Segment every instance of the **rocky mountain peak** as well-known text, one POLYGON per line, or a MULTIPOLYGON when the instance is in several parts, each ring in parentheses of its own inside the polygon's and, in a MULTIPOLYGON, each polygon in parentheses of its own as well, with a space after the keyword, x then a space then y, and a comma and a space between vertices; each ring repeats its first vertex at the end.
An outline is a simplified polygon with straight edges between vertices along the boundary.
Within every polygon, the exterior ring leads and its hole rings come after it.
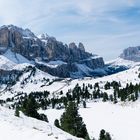
POLYGON ((42 33, 44 34, 40 34, 38 37, 39 39, 44 40, 48 39, 49 37, 50 36, 46 33, 47 34, 42 33))
POLYGON ((2 26, 0 29, 0 54, 4 54, 9 50, 13 53, 22 55, 22 56, 31 61, 35 63, 35 64, 38 68, 51 74, 55 76, 68 77, 69 77, 72 72, 78 71, 79 68, 77 64, 84 65, 86 66, 89 72, 88 66, 91 69, 95 69, 104 66, 104 62, 102 58, 92 58, 92 54, 85 51, 84 45, 81 43, 78 44, 78 46, 73 42, 68 45, 62 43, 64 42, 57 41, 56 38, 48 36, 47 34, 43 34, 38 37, 32 32, 28 29, 23 29, 19 27, 12 25, 8 25, 6 26, 2 26), (61 62, 62 65, 54 69, 54 68, 48 66, 48 63, 52 61, 61 62), (41 61, 41 64, 45 64, 42 66, 36 62, 41 61))
POLYGON ((0 30, 7 30, 12 33, 16 32, 20 33, 23 37, 35 37, 34 33, 32 32, 30 32, 32 31, 27 28, 25 29, 12 25, 13 24, 9 25, 5 25, 0 28, 0 30))
POLYGON ((77 47, 75 43, 73 42, 72 41, 69 45, 69 48, 72 49, 77 49, 77 47))
POLYGON ((140 61, 140 46, 136 46, 138 47, 130 47, 124 50, 122 54, 119 56, 124 59, 133 61, 138 62, 140 61))
POLYGON ((83 43, 79 42, 78 48, 83 51, 85 51, 85 47, 84 47, 83 43))

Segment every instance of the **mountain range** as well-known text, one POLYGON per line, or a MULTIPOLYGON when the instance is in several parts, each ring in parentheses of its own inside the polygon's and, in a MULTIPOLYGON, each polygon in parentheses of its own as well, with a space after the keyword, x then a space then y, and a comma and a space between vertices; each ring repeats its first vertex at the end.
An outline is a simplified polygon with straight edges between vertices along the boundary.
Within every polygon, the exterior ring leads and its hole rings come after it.
POLYGON ((73 42, 69 44, 65 44, 46 34, 36 36, 33 32, 28 29, 23 29, 13 25, 5 25, 0 28, 0 102, 1 106, 0 111, 0 123, 4 127, 0 127, 0 131, 3 138, 7 140, 14 139, 31 139, 31 134, 33 140, 45 139, 52 140, 82 140, 84 139, 75 137, 54 126, 55 119, 60 119, 60 118, 64 111, 64 103, 66 100, 71 101, 73 97, 75 102, 79 100, 79 112, 87 126, 90 138, 94 139, 94 137, 97 139, 99 135, 99 131, 103 128, 110 132, 113 139, 120 140, 133 140, 131 139, 139 140, 139 124, 135 121, 139 122, 139 111, 140 107, 139 100, 139 91, 137 99, 134 98, 136 94, 134 91, 140 89, 140 67, 140 47, 130 47, 124 50, 120 56, 114 60, 108 62, 104 62, 103 58, 95 54, 87 52, 84 46, 81 42, 77 45, 73 42), (14 116, 14 112, 17 104, 19 104, 30 95, 34 97, 40 106, 38 112, 47 115, 49 122, 40 121, 34 118, 28 117, 21 111, 19 117, 14 116), (121 94, 127 91, 128 89, 128 95, 124 96, 125 101, 122 101, 121 94), (88 107, 83 109, 82 104, 85 101, 88 107), (53 108, 53 104, 55 100, 58 101, 53 108), (11 135, 6 135, 7 131, 11 135), (80 93, 77 92, 79 89, 80 93))
POLYGON ((33 64, 38 68, 43 71, 47 72, 52 75, 54 76, 63 77, 75 77, 88 76, 92 76, 93 70, 95 69, 104 67, 104 63, 103 58, 93 54, 86 52, 83 44, 79 42, 78 46, 73 42, 68 45, 56 40, 54 37, 50 37, 46 34, 43 34, 37 37, 35 34, 28 29, 23 29, 13 25, 10 25, 6 26, 2 26, 0 29, 0 54, 4 56, 8 53, 8 55, 12 55, 16 60, 19 64, 22 58, 18 58, 19 54, 25 61, 26 62, 27 61, 33 64))

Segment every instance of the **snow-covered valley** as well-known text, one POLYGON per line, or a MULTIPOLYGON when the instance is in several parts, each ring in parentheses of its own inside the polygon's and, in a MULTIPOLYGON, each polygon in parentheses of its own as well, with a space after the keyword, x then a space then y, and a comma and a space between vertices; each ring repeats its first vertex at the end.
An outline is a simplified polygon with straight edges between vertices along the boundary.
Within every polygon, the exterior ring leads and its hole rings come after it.
MULTIPOLYGON (((88 140, 99 139, 100 131, 103 129, 111 135, 112 140, 140 140, 139 132, 140 128, 139 121, 140 123, 140 69, 139 54, 135 55, 139 47, 132 54, 131 49, 134 50, 136 49, 130 48, 127 50, 118 58, 105 64, 103 58, 97 55, 93 55, 85 51, 84 45, 80 42, 77 46, 75 43, 70 43, 69 46, 65 45, 61 42, 57 41, 54 37, 49 37, 48 35, 44 35, 38 38, 30 30, 26 29, 25 30, 15 26, 9 25, 0 28, 1 38, 0 42, 5 46, 0 47, 0 126, 0 134, 3 139, 9 140, 13 139, 18 140, 57 140, 82 140, 82 138, 88 140), (69 131, 62 126, 63 121, 62 116, 65 116, 68 107, 70 103, 74 103, 76 109, 77 109, 80 116, 73 120, 79 120, 83 123, 73 124, 74 130, 69 131), (77 135, 78 128, 87 133, 83 136, 79 131, 77 135), (133 57, 136 61, 131 60, 131 52, 133 57), (7 37, 4 43, 5 36, 7 37), (81 138, 76 138, 79 137, 84 136, 81 138), (5 34, 10 32, 10 34, 5 34)), ((68 114, 67 120, 73 116, 68 114)))
MULTIPOLYGON (((139 124, 140 118, 139 119, 140 113, 140 101, 138 100, 134 102, 130 101, 131 102, 118 102, 116 105, 111 102, 93 101, 88 100, 86 109, 81 105, 79 112, 83 119, 87 127, 90 137, 98 139, 100 130, 104 129, 109 132, 114 140, 125 140, 123 139, 132 140, 130 139, 139 140, 140 138, 139 134, 138 132, 140 128, 139 124)), ((34 140, 45 139, 51 140, 55 139, 66 140, 70 138, 73 140, 76 139, 68 134, 54 127, 54 119, 60 119, 60 117, 64 111, 64 109, 53 109, 49 108, 46 110, 40 110, 39 112, 46 114, 48 118, 50 124, 34 119, 29 118, 23 115, 19 118, 14 116, 14 111, 10 111, 9 109, 5 109, 5 107, 1 107, 0 120, 1 127, 0 128, 2 136, 6 135, 4 139, 8 140, 15 137, 18 139, 30 139, 34 140), (48 136, 50 133, 50 131, 53 131, 54 134, 52 136, 48 136), (8 131, 9 135, 4 134, 8 131), (52 126, 53 130, 50 130, 52 126)), ((59 92, 62 90, 65 94, 69 89, 73 89, 77 83, 82 86, 84 82, 86 85, 90 84, 94 84, 98 82, 102 91, 106 91, 108 94, 112 94, 113 90, 104 90, 104 86, 107 81, 111 82, 114 81, 121 82, 122 87, 125 87, 127 83, 132 82, 135 86, 135 84, 140 82, 140 80, 138 76, 139 72, 139 66, 136 66, 130 69, 116 74, 99 78, 88 78, 71 80, 67 79, 60 81, 53 82, 52 84, 45 87, 41 88, 41 84, 42 84, 40 79, 44 79, 42 73, 37 72, 37 80, 35 75, 34 77, 38 83, 40 81, 40 85, 39 83, 36 84, 27 82, 25 87, 20 88, 20 81, 12 87, 13 91, 27 91, 28 94, 32 91, 41 91, 45 90, 50 91, 50 99, 52 96, 59 97, 59 92)), ((3 95, 1 92, 1 99, 5 99, 9 97, 10 92, 6 91, 3 95)), ((13 94, 10 96, 13 97, 18 93, 16 92, 13 94)), ((34 80, 33 78, 29 80, 34 80)), ((50 76, 46 78, 50 78, 50 76)), ((22 77, 20 80, 22 81, 22 77)))
MULTIPOLYGON (((94 137, 97 139, 98 139, 100 130, 103 129, 104 129, 110 133, 113 139, 114 140, 122 140, 127 139, 125 140, 130 140, 134 139, 135 140, 139 140, 140 138, 139 133, 140 127, 139 123, 140 119, 140 102, 138 101, 135 103, 130 103, 122 104, 124 103, 119 104, 105 103, 99 102, 93 103, 87 103, 87 108, 80 108, 79 110, 80 114, 83 118, 84 121, 87 126, 88 131, 91 138, 94 137)), ((49 119, 51 124, 53 124, 55 119, 60 119, 60 117, 62 114, 64 110, 48 109, 50 110, 42 111, 40 111, 46 114, 47 114, 48 118, 49 119)))

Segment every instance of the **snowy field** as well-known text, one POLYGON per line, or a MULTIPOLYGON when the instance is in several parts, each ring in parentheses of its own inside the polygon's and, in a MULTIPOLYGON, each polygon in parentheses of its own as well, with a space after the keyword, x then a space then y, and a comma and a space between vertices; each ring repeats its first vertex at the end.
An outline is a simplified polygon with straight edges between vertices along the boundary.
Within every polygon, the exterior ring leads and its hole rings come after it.
MULTIPOLYGON (((99 136, 100 130, 103 129, 104 129, 111 134, 112 138, 115 140, 140 140, 139 129, 140 131, 140 104, 138 100, 137 102, 128 104, 120 104, 104 103, 100 102, 96 103, 89 103, 87 104, 87 108, 80 108, 79 110, 80 114, 83 118, 84 122, 86 125, 91 138, 94 136, 97 139, 99 136)), ((51 124, 53 124, 55 119, 59 119, 64 110, 61 110, 51 109, 46 111, 42 113, 44 113, 47 115, 49 120, 51 124)))
POLYGON ((57 140, 55 139, 62 140, 83 140, 81 139, 75 138, 75 137, 59 129, 48 123, 32 118, 24 116, 21 112, 20 114, 21 114, 19 118, 14 116, 14 111, 1 107, 0 108, 0 135, 1 139, 8 140, 57 140))
MULTIPOLYGON (((87 108, 80 108, 79 112, 83 119, 87 127, 90 137, 95 137, 97 140, 101 129, 104 129, 111 134, 113 140, 140 140, 139 132, 140 128, 139 121, 140 123, 140 102, 139 100, 134 103, 128 102, 130 103, 122 104, 124 103, 113 104, 109 102, 104 103, 102 102, 93 102, 87 103, 87 108)), ((121 83, 122 87, 125 87, 127 83, 133 82, 132 84, 140 83, 140 78, 138 78, 138 74, 140 73, 139 66, 136 66, 130 63, 125 62, 125 64, 133 66, 128 70, 112 75, 106 76, 99 78, 92 78, 76 79, 71 81, 70 79, 66 79, 62 81, 56 81, 49 85, 44 79, 48 79, 52 82, 56 77, 52 76, 37 69, 35 75, 30 77, 25 85, 21 86, 22 81, 27 78, 30 74, 30 72, 24 73, 16 84, 12 86, 10 92, 5 90, 5 94, 1 91, 1 99, 6 99, 6 98, 15 96, 19 92, 25 92, 29 93, 32 91, 42 91, 47 90, 51 92, 50 97, 59 95, 59 91, 63 90, 64 94, 70 89, 73 89, 77 83, 82 87, 83 83, 90 84, 94 85, 97 81, 98 82, 102 91, 104 91, 104 86, 107 81, 109 82, 116 81, 121 83), (12 90, 14 94, 10 94, 12 90)), ((55 139, 62 140, 78 140, 78 139, 54 127, 54 121, 57 117, 58 120, 64 111, 64 110, 49 109, 45 111, 39 111, 45 113, 48 117, 50 124, 31 118, 27 117, 22 114, 20 118, 14 117, 14 111, 0 107, 0 135, 2 139, 9 140, 57 140, 55 139)), ((11 69, 17 69, 20 67, 27 67, 26 60, 22 59, 24 63, 19 63, 15 61, 12 63, 7 59, 1 56, 0 55, 0 60, 6 60, 0 66, 7 70, 11 69), (10 64, 12 64, 8 66, 7 68, 7 64, 10 64)), ((108 90, 106 91, 108 94, 112 94, 113 90, 108 90)), ((115 63, 116 66, 120 63, 115 63)), ((11 61, 13 56, 11 55, 11 61)))

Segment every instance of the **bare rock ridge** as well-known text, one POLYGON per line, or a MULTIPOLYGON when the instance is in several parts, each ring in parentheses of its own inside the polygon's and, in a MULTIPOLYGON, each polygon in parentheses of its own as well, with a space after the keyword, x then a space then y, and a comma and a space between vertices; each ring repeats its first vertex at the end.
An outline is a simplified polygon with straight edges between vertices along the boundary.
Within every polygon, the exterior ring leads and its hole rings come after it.
POLYGON ((136 62, 140 62, 140 46, 136 46, 138 47, 130 47, 124 50, 122 54, 119 56, 124 59, 129 60, 136 62))
POLYGON ((51 37, 46 34, 43 34, 37 37, 35 34, 28 29, 23 29, 13 25, 7 25, 9 26, 4 26, 0 27, 0 54, 2 55, 6 53, 9 50, 15 53, 19 54, 23 56, 27 59, 33 62, 34 62, 35 66, 42 70, 51 74, 55 76, 64 77, 71 77, 72 75, 83 76, 93 76, 93 75, 92 71, 95 69, 104 67, 104 62, 102 57, 97 57, 97 55, 94 55, 85 51, 85 46, 81 43, 79 43, 78 46, 73 42, 68 45, 56 40, 54 37, 51 37), (85 70, 81 69, 81 65, 82 67, 83 65, 85 70))

